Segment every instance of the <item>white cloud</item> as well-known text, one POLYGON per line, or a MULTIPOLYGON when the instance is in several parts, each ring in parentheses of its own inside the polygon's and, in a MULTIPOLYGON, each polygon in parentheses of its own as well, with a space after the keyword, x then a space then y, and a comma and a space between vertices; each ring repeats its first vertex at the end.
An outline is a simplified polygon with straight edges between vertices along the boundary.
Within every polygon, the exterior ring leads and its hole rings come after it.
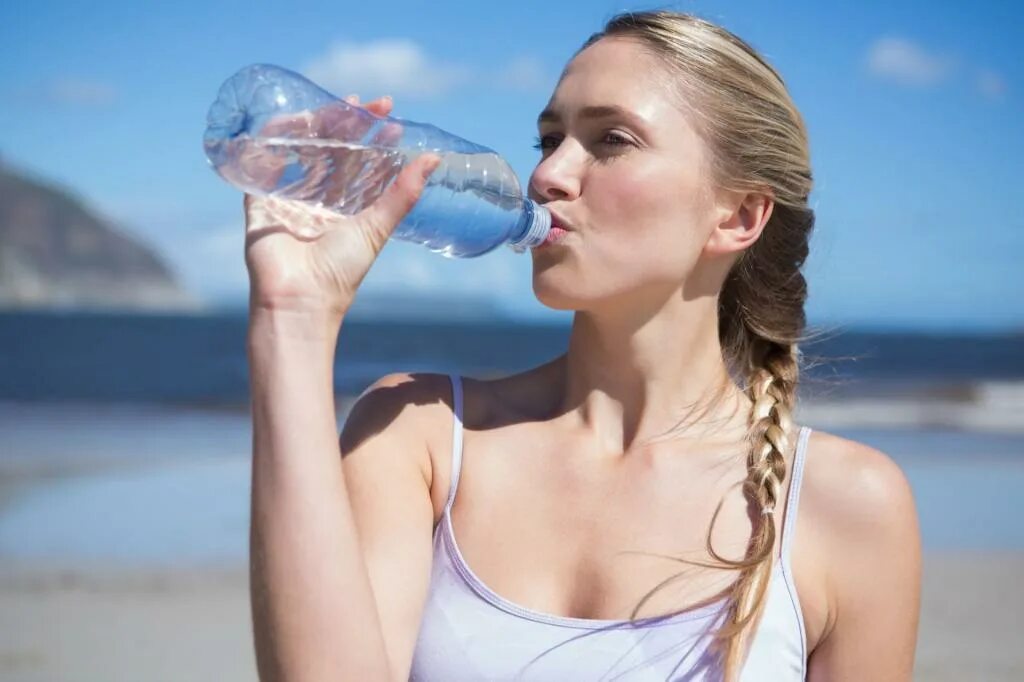
POLYGON ((865 62, 870 73, 879 78, 892 81, 906 86, 927 87, 937 85, 945 81, 952 73, 956 66, 956 60, 949 56, 930 52, 914 42, 903 38, 887 37, 878 40, 870 46, 865 62))
POLYGON ((416 43, 407 39, 386 39, 364 43, 340 42, 335 44, 324 54, 310 61, 302 71, 308 78, 341 97, 358 92, 364 100, 386 94, 405 97, 426 97, 442 95, 472 79, 474 74, 468 67, 442 62, 431 57, 416 43))
POLYGON ((977 73, 975 80, 975 85, 979 93, 990 99, 1000 99, 1006 92, 1008 88, 1007 84, 1001 75, 990 70, 982 70, 977 73))
POLYGON ((382 39, 365 43, 337 42, 323 54, 313 59, 301 70, 303 74, 329 91, 343 97, 357 92, 364 100, 387 94, 397 97, 425 98, 443 96, 459 88, 481 86, 520 92, 541 90, 551 86, 552 79, 543 63, 535 57, 517 56, 504 65, 483 71, 476 67, 443 61, 432 56, 420 45, 408 39, 382 39))

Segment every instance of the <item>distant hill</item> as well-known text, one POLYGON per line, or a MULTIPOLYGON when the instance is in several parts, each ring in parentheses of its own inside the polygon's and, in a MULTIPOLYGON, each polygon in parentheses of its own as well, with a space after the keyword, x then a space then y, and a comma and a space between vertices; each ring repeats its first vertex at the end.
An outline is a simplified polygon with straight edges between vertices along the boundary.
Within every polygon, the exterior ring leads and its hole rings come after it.
POLYGON ((199 307, 198 302, 178 285, 168 267, 151 251, 90 212, 81 201, 62 189, 19 173, 0 161, 0 308, 11 309, 41 308, 189 310, 199 307))

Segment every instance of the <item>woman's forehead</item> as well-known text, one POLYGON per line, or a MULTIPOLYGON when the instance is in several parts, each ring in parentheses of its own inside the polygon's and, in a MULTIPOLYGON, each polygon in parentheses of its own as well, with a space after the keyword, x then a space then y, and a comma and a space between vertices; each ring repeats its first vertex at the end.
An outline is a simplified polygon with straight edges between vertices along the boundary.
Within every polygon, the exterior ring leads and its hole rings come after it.
POLYGON ((635 98, 663 96, 662 90, 667 82, 667 75, 661 60, 635 40, 616 38, 605 38, 587 48, 574 57, 565 68, 556 87, 556 98, 562 90, 569 94, 589 94, 610 100, 619 94, 622 98, 635 98))
POLYGON ((624 119, 643 125, 653 133, 670 131, 677 136, 682 128, 693 132, 679 102, 680 90, 672 86, 672 76, 660 59, 635 40, 616 38, 604 38, 578 54, 566 67, 547 106, 538 119, 538 124, 549 122, 567 124, 569 120, 582 120, 604 114, 606 118, 612 118, 616 112, 624 119))

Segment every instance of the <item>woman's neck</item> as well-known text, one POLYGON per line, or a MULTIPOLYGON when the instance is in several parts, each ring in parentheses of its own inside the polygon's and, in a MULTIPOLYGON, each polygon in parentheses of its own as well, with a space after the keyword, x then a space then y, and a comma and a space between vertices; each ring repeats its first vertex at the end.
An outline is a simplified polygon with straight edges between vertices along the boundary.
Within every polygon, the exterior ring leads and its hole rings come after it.
POLYGON ((730 439, 745 431, 750 402, 730 379, 718 336, 717 301, 709 297, 686 301, 677 296, 645 315, 635 306, 625 310, 580 311, 574 318, 568 352, 559 362, 562 398, 560 414, 572 420, 570 427, 590 433, 598 450, 619 454, 661 438, 696 438, 713 430, 730 439))

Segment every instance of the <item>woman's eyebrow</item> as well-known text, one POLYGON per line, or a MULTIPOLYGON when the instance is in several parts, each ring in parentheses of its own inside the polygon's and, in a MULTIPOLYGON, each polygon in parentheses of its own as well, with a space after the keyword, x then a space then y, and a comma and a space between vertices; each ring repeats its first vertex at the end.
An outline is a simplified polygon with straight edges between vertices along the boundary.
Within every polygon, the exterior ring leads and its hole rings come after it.
MULTIPOLYGON (((580 118, 603 118, 615 116, 620 116, 640 125, 644 125, 645 121, 635 113, 618 105, 593 105, 584 107, 579 110, 579 114, 580 118)), ((545 122, 552 122, 556 123, 561 121, 561 115, 553 109, 548 108, 541 112, 537 121, 538 125, 545 122)))

